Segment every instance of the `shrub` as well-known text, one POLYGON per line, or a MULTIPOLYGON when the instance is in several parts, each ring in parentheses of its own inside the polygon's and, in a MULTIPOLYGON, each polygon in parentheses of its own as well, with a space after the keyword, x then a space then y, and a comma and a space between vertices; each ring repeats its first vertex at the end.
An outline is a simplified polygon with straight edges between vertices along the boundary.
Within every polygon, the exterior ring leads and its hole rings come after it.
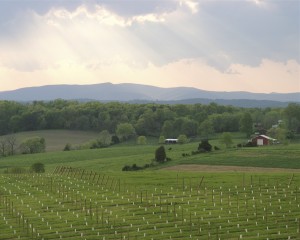
POLYGON ((148 168, 152 165, 148 164, 145 164, 143 167, 143 169, 148 168))
POLYGON ((36 173, 43 173, 45 172, 45 168, 43 163, 35 163, 31 166, 31 170, 36 173))
POLYGON ((207 141, 209 140, 202 140, 200 144, 199 142, 198 151, 211 152, 212 148, 212 145, 207 141))
POLYGON ((128 165, 125 165, 122 169, 122 171, 130 171, 131 169, 132 168, 128 165))
POLYGON ((155 154, 155 160, 158 162, 164 162, 166 159, 166 154, 164 146, 160 146, 160 147, 156 149, 155 154))
POLYGON ((71 149, 71 144, 67 143, 64 148, 63 151, 70 151, 71 149))
POLYGON ((116 144, 120 143, 120 140, 118 136, 114 135, 113 135, 111 139, 112 144, 116 144))
POLYGON ((182 156, 185 157, 190 156, 190 154, 186 153, 182 153, 182 156))
POLYGON ((256 142, 250 142, 252 141, 249 142, 245 144, 244 143, 244 147, 257 147, 257 146, 256 142))
POLYGON ((153 166, 155 165, 152 163, 150 164, 146 164, 143 166, 142 167, 135 164, 131 165, 133 166, 125 165, 122 169, 122 171, 136 171, 141 170, 152 167, 153 166))
POLYGON ((125 165, 122 169, 122 171, 134 171, 141 170, 150 166, 149 164, 145 164, 144 167, 141 167, 135 164, 134 164, 131 166, 125 165))
POLYGON ((216 146, 214 146, 214 150, 218 151, 219 149, 220 151, 220 148, 216 146))

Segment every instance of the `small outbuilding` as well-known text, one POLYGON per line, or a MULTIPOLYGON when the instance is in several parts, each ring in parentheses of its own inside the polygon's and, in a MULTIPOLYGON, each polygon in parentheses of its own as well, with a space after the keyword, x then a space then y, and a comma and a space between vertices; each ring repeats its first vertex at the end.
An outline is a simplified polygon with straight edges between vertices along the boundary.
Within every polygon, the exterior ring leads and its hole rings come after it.
POLYGON ((259 135, 251 139, 251 142, 256 145, 259 146, 270 145, 276 143, 277 140, 268 136, 264 135, 259 135))
POLYGON ((178 141, 178 139, 165 139, 165 144, 176 144, 178 141))

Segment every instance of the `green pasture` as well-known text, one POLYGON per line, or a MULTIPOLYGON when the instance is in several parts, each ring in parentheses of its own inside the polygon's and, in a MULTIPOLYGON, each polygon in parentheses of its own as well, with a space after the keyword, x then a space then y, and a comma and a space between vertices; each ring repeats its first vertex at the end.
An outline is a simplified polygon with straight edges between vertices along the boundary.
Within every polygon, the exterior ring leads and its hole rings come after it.
MULTIPOLYGON (((101 149, 65 151, 52 151, 38 154, 9 156, 0 158, 0 239, 227 239, 300 239, 299 229, 300 225, 300 173, 273 173, 267 172, 255 173, 229 172, 225 173, 169 171, 165 167, 186 164, 263 167, 300 169, 300 144, 278 145, 253 148, 225 148, 216 138, 209 142, 214 146, 218 146, 222 150, 193 155, 191 151, 196 151, 200 141, 193 141, 187 144, 165 145, 166 152, 171 161, 144 170, 132 172, 121 172, 122 166, 136 164, 140 166, 150 163, 154 158, 154 152, 159 145, 152 138, 147 145, 138 145, 133 141, 101 149), (15 167, 21 167, 27 169, 35 162, 45 163, 46 173, 38 175, 32 174, 5 174, 4 172, 15 167)), ((59 139, 61 146, 65 146, 65 140, 59 139)), ((239 143, 242 139, 236 138, 234 142, 239 143)), ((87 134, 86 139, 93 136, 87 134)))
MULTIPOLYGON (((67 143, 71 144, 73 146, 78 146, 89 141, 97 138, 98 134, 99 133, 83 131, 67 130, 40 130, 38 131, 32 131, 15 133, 14 136, 16 137, 18 146, 22 141, 23 141, 28 138, 32 137, 36 137, 36 136, 45 138, 46 144, 46 150, 47 152, 52 151, 62 151, 67 143)), ((7 137, 5 136, 0 136, 0 139, 7 137)))
MULTIPOLYGON (((109 171, 120 175, 122 166, 136 164, 140 166, 151 162, 154 158, 154 154, 155 150, 158 146, 158 144, 140 146, 139 145, 117 146, 106 148, 90 150, 78 150, 63 152, 49 152, 37 154, 25 155, 18 155, 0 158, 0 172, 3 172, 6 168, 15 167, 28 167, 36 162, 41 162, 45 164, 47 172, 51 172, 57 165, 62 165, 74 167, 78 167, 98 171, 109 171)), ((220 150, 207 153, 192 155, 192 151, 196 151, 198 146, 198 142, 192 142, 192 143, 180 145, 179 144, 169 145, 165 145, 166 153, 168 157, 172 159, 170 162, 154 167, 156 169, 182 164, 203 164, 214 165, 237 166, 265 167, 280 168, 289 168, 300 169, 300 144, 279 145, 251 148, 232 148, 228 149, 224 148, 220 150), (183 156, 183 154, 189 154, 189 156, 183 156)), ((212 145, 218 144, 217 141, 211 141, 212 145)), ((152 168, 145 171, 152 171, 152 168)))

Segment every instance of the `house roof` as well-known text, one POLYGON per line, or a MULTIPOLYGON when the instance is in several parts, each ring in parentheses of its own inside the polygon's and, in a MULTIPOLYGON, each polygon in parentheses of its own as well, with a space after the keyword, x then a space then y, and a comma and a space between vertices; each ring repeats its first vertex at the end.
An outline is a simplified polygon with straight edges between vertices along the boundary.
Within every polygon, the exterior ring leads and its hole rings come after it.
POLYGON ((255 137, 254 138, 254 139, 260 137, 270 140, 275 141, 276 139, 270 137, 265 135, 260 135, 255 137))

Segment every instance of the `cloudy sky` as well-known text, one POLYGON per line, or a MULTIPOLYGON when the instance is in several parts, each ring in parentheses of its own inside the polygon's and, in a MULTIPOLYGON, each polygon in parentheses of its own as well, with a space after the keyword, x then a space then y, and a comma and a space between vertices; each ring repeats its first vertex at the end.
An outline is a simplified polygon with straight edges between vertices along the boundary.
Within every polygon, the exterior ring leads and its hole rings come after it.
POLYGON ((128 82, 166 87, 185 86, 194 87, 206 90, 226 91, 277 92, 300 92, 300 0, 106 0, 102 1, 92 0, 0 0, 0 91, 16 89, 22 87, 61 84, 90 84, 107 82, 118 83, 128 82))

